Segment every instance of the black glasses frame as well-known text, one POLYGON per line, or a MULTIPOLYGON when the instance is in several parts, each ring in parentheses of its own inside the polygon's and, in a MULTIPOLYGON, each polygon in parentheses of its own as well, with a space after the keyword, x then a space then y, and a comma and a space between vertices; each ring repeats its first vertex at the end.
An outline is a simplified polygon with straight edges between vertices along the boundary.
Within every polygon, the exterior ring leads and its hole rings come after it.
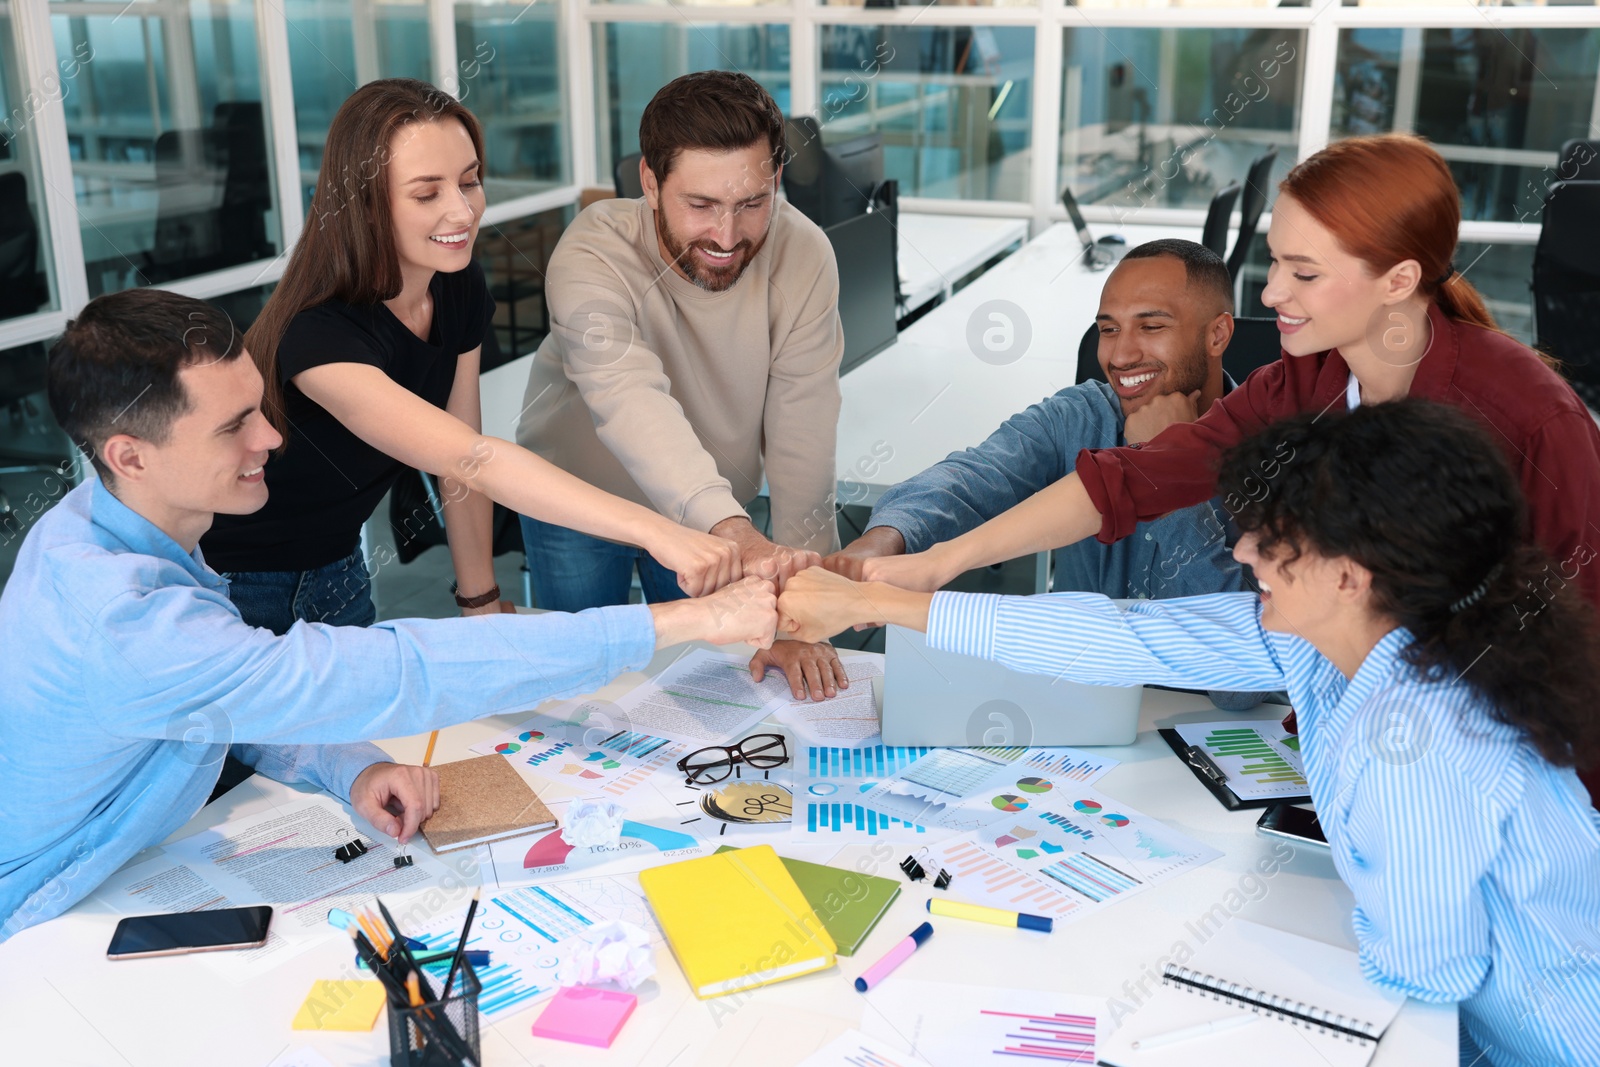
POLYGON ((785 735, 773 733, 752 734, 731 746, 710 746, 696 750, 677 761, 677 769, 685 773, 687 784, 710 784, 727 779, 733 772, 736 765, 742 763, 756 769, 768 770, 788 763, 790 759, 785 735), (754 741, 763 746, 747 752, 746 747, 754 741), (706 760, 707 754, 720 754, 719 758, 706 760))

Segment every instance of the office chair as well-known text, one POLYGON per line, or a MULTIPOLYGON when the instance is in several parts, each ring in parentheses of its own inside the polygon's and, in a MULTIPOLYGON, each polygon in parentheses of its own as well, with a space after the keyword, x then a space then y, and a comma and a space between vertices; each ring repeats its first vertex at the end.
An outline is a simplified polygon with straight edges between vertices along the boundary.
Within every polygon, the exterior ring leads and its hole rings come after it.
POLYGON ((1562 144, 1553 181, 1547 183, 1547 189, 1557 181, 1587 181, 1600 180, 1600 140, 1570 139, 1562 144))
POLYGON ((1590 408, 1600 412, 1600 362, 1593 354, 1596 336, 1600 336, 1600 248, 1593 236, 1600 223, 1600 181, 1560 181, 1551 185, 1543 208, 1541 233, 1534 256, 1532 285, 1537 346, 1561 361, 1561 369, 1578 394, 1590 408))
POLYGON ((34 312, 49 298, 37 268, 39 232, 37 220, 28 202, 26 176, 19 171, 0 174, 0 319, 16 317, 34 312))
POLYGON ((1216 193, 1212 199, 1204 226, 1201 243, 1221 257, 1226 257, 1227 237, 1232 210, 1240 192, 1240 185, 1236 182, 1230 182, 1216 193))
MULTIPOLYGON (((1254 370, 1277 361, 1281 355, 1281 340, 1276 318, 1234 316, 1234 335, 1223 355, 1223 369, 1237 383, 1242 383, 1254 370)), ((1092 324, 1081 339, 1078 354, 1077 381, 1107 381, 1098 362, 1098 325, 1092 324)))
POLYGON ((1248 171, 1240 202, 1241 226, 1232 251, 1227 258, 1227 267, 1230 277, 1236 280, 1247 256, 1261 216, 1267 204, 1270 176, 1278 151, 1274 146, 1253 162, 1248 171))
POLYGON ((620 198, 636 199, 644 195, 639 169, 643 153, 634 153, 618 159, 613 169, 615 195, 620 198))
MULTIPOLYGON (((72 442, 56 423, 45 398, 47 361, 44 342, 35 342, 0 354, 0 442, 0 475, 32 473, 60 475, 64 471, 72 472, 64 480, 75 485, 82 471, 70 462, 75 454, 72 442)), ((5 531, 12 506, 4 489, 0 487, 0 531, 5 531)))
POLYGON ((217 261, 213 269, 272 258, 278 250, 267 237, 266 218, 273 206, 262 106, 257 100, 218 103, 214 108, 212 137, 215 142, 215 153, 223 169, 222 197, 218 213, 218 228, 222 237, 217 261))

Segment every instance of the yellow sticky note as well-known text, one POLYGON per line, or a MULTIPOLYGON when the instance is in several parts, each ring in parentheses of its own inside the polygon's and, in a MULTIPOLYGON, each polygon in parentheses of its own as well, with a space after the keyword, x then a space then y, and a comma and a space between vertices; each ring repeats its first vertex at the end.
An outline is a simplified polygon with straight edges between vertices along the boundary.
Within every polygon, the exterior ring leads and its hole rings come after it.
POLYGON ((293 1030, 370 1031, 385 1003, 385 992, 380 982, 359 980, 318 980, 295 1015, 292 1026, 293 1030))

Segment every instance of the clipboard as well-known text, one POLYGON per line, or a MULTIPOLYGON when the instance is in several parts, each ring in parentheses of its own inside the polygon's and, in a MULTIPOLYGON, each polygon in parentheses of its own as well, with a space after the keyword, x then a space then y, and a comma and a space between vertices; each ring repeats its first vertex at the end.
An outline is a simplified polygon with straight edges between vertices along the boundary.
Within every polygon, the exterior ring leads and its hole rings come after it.
POLYGON ((1175 729, 1161 729, 1157 732, 1206 789, 1229 811, 1268 807, 1279 804, 1310 803, 1310 793, 1298 796, 1284 796, 1246 800, 1239 798, 1227 785, 1227 777, 1205 752, 1187 744, 1175 729))

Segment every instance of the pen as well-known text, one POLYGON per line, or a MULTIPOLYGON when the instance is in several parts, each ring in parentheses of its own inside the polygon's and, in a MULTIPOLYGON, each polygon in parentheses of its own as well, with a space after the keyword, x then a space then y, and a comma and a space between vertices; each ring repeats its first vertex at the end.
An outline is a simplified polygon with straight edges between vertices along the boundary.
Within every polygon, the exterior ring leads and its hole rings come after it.
POLYGON ((1052 918, 948 900, 933 898, 926 903, 929 913, 998 925, 1050 932, 1054 929, 1052 918))
POLYGON ((473 892, 475 893, 469 906, 454 957, 440 996, 441 1001, 448 998, 453 981, 462 960, 465 956, 467 942, 471 925, 480 900, 481 886, 473 892))
POLYGON ((1135 1040, 1130 1047, 1136 1050, 1154 1048, 1211 1034, 1234 1029, 1253 1024, 1259 1020, 1259 1015, 1250 1014, 1232 1017, 1135 1040))
POLYGON ((931 936, 933 929, 930 923, 924 922, 855 980, 854 985, 859 992, 865 992, 875 987, 890 973, 913 954, 915 950, 931 936))

